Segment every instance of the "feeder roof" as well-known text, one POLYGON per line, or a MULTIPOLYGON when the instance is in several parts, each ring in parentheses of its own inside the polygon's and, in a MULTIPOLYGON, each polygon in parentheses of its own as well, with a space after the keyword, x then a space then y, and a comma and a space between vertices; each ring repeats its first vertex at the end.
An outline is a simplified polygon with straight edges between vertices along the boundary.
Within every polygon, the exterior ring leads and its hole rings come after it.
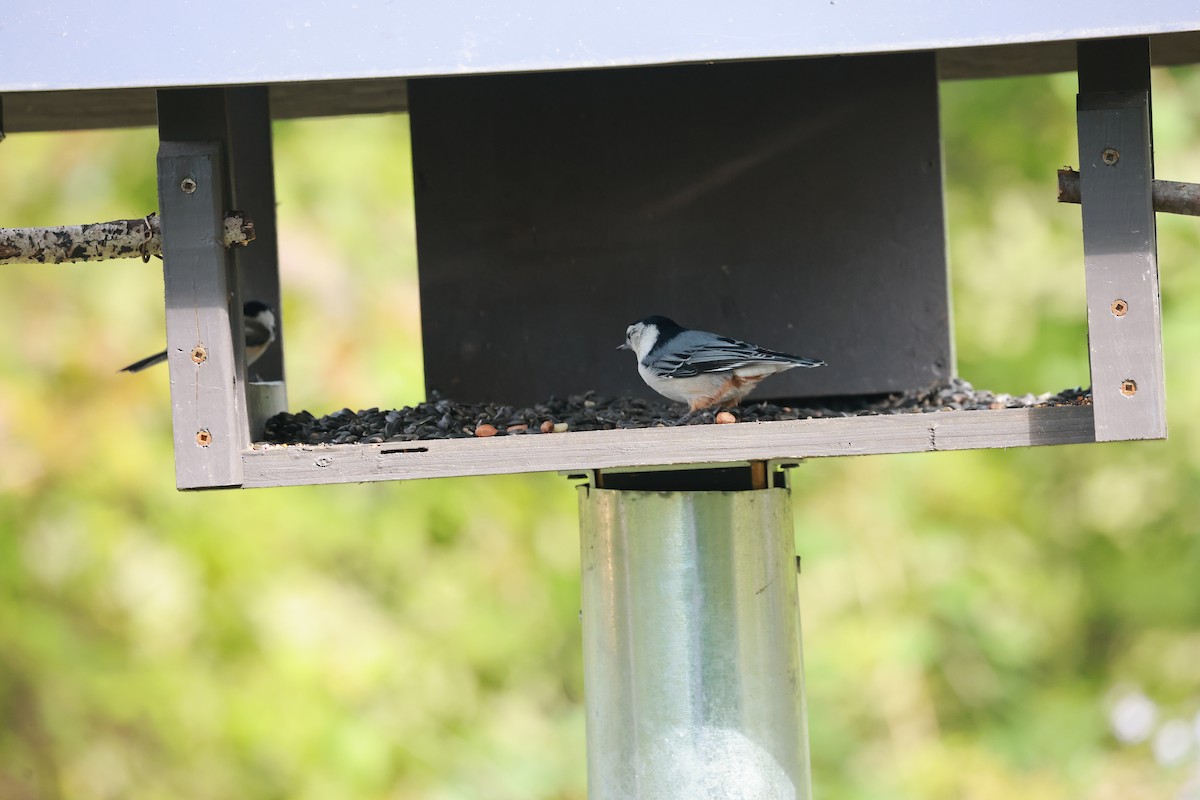
POLYGON ((367 0, 351 3, 214 0, 204 3, 177 2, 143 9, 123 3, 46 0, 15 5, 0 23, 0 80, 8 131, 153 124, 153 87, 271 84, 276 117, 404 110, 404 77, 595 68, 708 61, 939 50, 942 77, 968 77, 1073 70, 1075 40, 1136 35, 1153 35, 1156 64, 1200 61, 1200 18, 1193 0, 1162 0, 1152 4, 1113 0, 805 0, 764 0, 756 3, 686 2, 563 3, 559 0, 531 0, 501 4, 480 0, 445 3, 367 0))

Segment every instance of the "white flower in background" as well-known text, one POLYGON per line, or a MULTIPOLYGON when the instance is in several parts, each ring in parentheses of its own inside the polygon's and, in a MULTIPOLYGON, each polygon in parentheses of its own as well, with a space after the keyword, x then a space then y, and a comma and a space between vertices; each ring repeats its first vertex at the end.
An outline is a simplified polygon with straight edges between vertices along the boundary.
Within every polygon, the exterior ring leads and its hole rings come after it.
POLYGON ((1116 738, 1124 744, 1136 744, 1147 740, 1152 734, 1158 715, 1158 709, 1154 702, 1140 691, 1132 690, 1125 693, 1116 700, 1110 711, 1110 725, 1116 738))
POLYGON ((1193 746, 1193 733, 1192 726, 1182 719, 1173 719, 1164 723, 1155 734, 1152 747, 1155 759, 1162 766, 1174 766, 1180 764, 1189 754, 1193 746))

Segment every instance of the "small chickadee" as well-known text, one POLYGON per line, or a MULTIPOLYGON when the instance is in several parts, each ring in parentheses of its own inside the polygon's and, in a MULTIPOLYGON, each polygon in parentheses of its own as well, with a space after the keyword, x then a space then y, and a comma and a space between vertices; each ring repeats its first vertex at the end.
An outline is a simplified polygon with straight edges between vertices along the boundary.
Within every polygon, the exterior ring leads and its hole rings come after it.
POLYGON ((825 362, 765 349, 753 344, 707 332, 687 329, 662 316, 652 316, 628 326, 625 343, 616 349, 632 350, 637 356, 639 374, 650 388, 670 399, 688 403, 691 413, 714 406, 733 407, 766 377, 796 367, 824 367, 825 362))
MULTIPOLYGON (((248 367, 261 357, 275 339, 276 319, 272 307, 260 301, 252 300, 243 304, 246 366, 248 367)), ((124 367, 120 371, 135 373, 167 360, 167 351, 165 350, 124 367)))

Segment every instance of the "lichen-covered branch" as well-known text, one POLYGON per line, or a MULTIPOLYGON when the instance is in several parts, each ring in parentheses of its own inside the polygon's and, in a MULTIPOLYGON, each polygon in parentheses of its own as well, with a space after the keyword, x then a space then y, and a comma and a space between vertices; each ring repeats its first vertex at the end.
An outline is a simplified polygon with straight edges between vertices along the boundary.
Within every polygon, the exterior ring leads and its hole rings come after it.
MULTIPOLYGON (((1200 216, 1200 184, 1159 180, 1154 180, 1152 185, 1153 207, 1156 212, 1200 216)), ((1058 202, 1077 204, 1081 202, 1080 173, 1068 168, 1058 170, 1058 202)))
MULTIPOLYGON (((146 261, 152 256, 161 257, 161 220, 153 213, 143 218, 80 225, 43 228, 0 228, 0 265, 23 263, 60 263, 138 257, 146 261)), ((253 221, 240 212, 235 211, 226 213, 224 221, 224 246, 244 245, 255 238, 253 221)))

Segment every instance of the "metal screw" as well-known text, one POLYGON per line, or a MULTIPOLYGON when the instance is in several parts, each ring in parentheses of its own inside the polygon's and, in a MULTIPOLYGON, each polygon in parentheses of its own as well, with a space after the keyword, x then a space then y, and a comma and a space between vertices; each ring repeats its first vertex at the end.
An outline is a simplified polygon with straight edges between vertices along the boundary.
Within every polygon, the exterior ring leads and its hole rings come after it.
POLYGON ((206 349, 202 346, 198 345, 191 350, 191 359, 194 363, 199 364, 207 360, 207 354, 206 349))
POLYGON ((183 192, 187 194, 190 194, 195 192, 197 188, 197 182, 191 177, 186 177, 181 182, 180 187, 183 192))
POLYGON ((1123 395, 1131 397, 1137 393, 1138 388, 1136 382, 1132 379, 1125 379, 1120 386, 1120 390, 1123 395))
POLYGON ((1122 299, 1116 299, 1111 304, 1111 310, 1114 316, 1121 317, 1127 313, 1128 309, 1128 303, 1122 299))
POLYGON ((1109 166, 1113 166, 1119 161, 1120 155, 1119 151, 1114 148, 1109 147, 1102 150, 1102 160, 1105 165, 1109 166))
POLYGON ((197 445, 201 447, 207 447, 213 442, 213 436, 208 430, 202 429, 196 433, 196 437, 195 437, 197 445))

